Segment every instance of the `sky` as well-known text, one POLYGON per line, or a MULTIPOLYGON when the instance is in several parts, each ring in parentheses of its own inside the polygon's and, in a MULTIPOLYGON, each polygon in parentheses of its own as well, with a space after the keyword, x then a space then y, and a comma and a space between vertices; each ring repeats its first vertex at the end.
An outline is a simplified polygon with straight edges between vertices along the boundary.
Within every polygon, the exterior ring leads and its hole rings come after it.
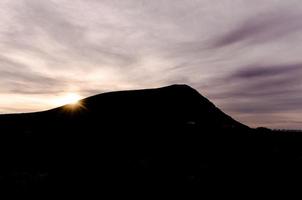
POLYGON ((159 87, 178 83, 190 85, 214 103, 222 110, 236 119, 252 127, 263 126, 273 128, 302 129, 302 0, 296 0, 139 0, 0 0, 0 113, 28 112, 49 109, 55 106, 57 101, 67 95, 77 95, 84 97, 110 91, 159 87))

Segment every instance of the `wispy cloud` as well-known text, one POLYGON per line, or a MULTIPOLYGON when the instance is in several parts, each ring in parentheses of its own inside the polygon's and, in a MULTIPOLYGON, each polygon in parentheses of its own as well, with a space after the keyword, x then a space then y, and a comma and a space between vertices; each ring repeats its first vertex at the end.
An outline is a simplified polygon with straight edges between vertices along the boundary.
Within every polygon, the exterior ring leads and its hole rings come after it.
POLYGON ((280 38, 285 37, 292 34, 298 33, 302 28, 302 24, 301 20, 299 20, 302 16, 300 13, 292 13, 292 10, 285 10, 287 9, 281 11, 279 10, 272 12, 264 12, 253 16, 243 21, 235 28, 227 33, 216 39, 214 43, 214 47, 223 47, 240 43, 244 43, 244 45, 253 44, 262 44, 268 42, 273 42, 280 38))
MULTIPOLYGON (((278 121, 280 128, 280 120, 275 119, 277 115, 285 121, 289 114, 290 113, 291 120, 299 121, 299 115, 302 111, 302 96, 300 91, 302 90, 302 81, 300 77, 302 76, 302 63, 292 64, 261 65, 263 64, 245 66, 220 79, 214 84, 210 84, 213 91, 210 95, 212 98, 221 103, 225 109, 232 113, 236 113, 246 120, 251 122, 250 118, 253 118, 253 122, 258 119, 254 116, 259 116, 258 121, 263 114, 268 118, 272 117, 272 121, 266 126, 274 126, 274 121, 278 121)), ((297 123, 295 123, 295 127, 297 127, 297 123)))

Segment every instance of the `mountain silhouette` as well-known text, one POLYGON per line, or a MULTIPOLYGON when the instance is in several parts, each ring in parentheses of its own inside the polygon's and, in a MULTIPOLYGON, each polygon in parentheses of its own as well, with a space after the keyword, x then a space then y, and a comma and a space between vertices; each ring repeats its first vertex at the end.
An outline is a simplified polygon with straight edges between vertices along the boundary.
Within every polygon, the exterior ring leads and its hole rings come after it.
POLYGON ((72 192, 95 193, 112 189, 132 191, 136 189, 171 186, 183 188, 193 184, 208 188, 217 184, 226 184, 229 179, 236 180, 247 184, 265 177, 270 180, 287 176, 285 172, 288 168, 293 172, 301 167, 302 136, 297 133, 290 133, 274 132, 268 129, 253 129, 233 119, 222 111, 191 87, 186 85, 174 85, 165 87, 152 89, 112 92, 97 95, 81 100, 78 105, 68 105, 41 112, 18 114, 0 115, 0 146, 2 162, 0 169, 0 179, 1 187, 7 190, 20 193, 24 192, 53 193, 63 192, 68 193, 72 192))
MULTIPOLYGON (((217 108, 209 100, 205 98, 192 88, 186 85, 174 85, 156 89, 130 91, 112 92, 98 95, 81 100, 82 108, 74 109, 73 117, 86 118, 85 123, 96 124, 105 123, 103 124, 122 123, 126 122, 127 126, 131 125, 136 126, 146 125, 153 126, 159 124, 162 126, 167 126, 171 124, 174 126, 185 126, 190 125, 215 128, 230 128, 239 129, 248 127, 234 120, 229 116, 225 114, 217 108)), ((66 112, 68 109, 68 105, 47 112, 42 114, 49 115, 56 115, 54 116, 64 118, 71 113, 66 112), (61 114, 65 112, 66 116, 61 114)))

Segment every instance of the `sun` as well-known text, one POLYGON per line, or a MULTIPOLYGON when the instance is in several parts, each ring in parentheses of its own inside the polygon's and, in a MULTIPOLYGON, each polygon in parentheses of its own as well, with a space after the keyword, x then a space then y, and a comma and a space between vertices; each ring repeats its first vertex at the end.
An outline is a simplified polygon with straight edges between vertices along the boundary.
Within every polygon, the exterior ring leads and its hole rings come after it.
POLYGON ((66 93, 68 94, 64 94, 64 95, 59 97, 54 100, 54 105, 57 106, 70 105, 75 106, 79 104, 79 100, 82 98, 79 94, 73 93, 66 93))

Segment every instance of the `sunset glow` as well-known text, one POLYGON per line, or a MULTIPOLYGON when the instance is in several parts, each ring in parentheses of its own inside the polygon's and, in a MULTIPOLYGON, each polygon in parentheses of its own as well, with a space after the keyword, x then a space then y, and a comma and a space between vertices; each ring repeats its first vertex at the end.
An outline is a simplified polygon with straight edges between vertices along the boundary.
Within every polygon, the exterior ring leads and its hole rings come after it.
POLYGON ((70 94, 65 94, 65 95, 58 98, 54 100, 54 106, 71 105, 76 105, 78 104, 80 99, 81 99, 81 96, 75 93, 68 93, 70 94))

